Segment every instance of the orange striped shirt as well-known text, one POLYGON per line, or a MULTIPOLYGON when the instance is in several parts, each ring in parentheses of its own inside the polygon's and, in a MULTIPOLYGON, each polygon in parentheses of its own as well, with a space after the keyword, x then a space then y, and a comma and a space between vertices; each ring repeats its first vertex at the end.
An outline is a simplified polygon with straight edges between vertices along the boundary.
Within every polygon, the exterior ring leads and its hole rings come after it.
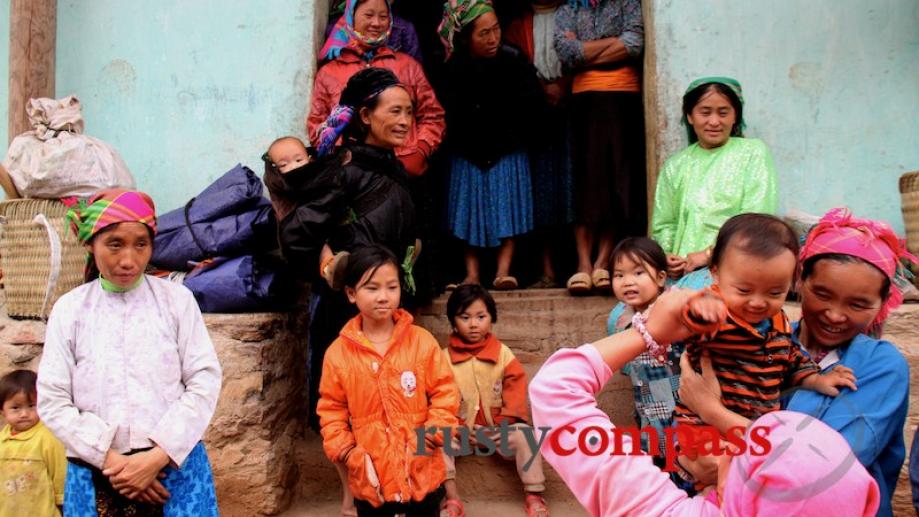
MULTIPOLYGON (((685 352, 689 357, 693 370, 701 372, 700 359, 703 348, 708 350, 722 391, 722 401, 726 408, 750 419, 754 419, 764 414, 780 409, 780 398, 784 389, 798 385, 808 376, 819 372, 819 368, 791 339, 791 327, 783 311, 772 317, 770 328, 764 334, 742 319, 729 314, 727 321, 712 334, 688 340, 685 352)), ((679 400, 674 412, 676 424, 703 425, 703 421, 679 400)), ((687 316, 688 308, 684 313, 684 320, 687 316)))

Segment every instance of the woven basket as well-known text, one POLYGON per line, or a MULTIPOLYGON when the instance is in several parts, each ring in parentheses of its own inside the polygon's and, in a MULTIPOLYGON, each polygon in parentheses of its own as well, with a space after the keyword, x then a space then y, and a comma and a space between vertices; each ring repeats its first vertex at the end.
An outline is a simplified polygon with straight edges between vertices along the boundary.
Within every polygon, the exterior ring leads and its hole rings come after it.
POLYGON ((0 202, 0 267, 2 271, 6 302, 6 311, 9 316, 28 318, 46 318, 55 302, 61 295, 83 283, 83 271, 86 259, 86 252, 68 227, 65 218, 68 208, 57 200, 31 199, 18 199, 0 202), (59 258, 60 271, 52 286, 52 264, 57 259, 52 252, 52 242, 55 238, 59 240, 59 258), (52 236, 44 223, 34 221, 41 213, 56 235, 52 236))
POLYGON ((899 180, 899 188, 901 195, 901 208, 906 230, 907 242, 907 246, 910 252, 914 254, 919 254, 919 171, 902 174, 899 180))

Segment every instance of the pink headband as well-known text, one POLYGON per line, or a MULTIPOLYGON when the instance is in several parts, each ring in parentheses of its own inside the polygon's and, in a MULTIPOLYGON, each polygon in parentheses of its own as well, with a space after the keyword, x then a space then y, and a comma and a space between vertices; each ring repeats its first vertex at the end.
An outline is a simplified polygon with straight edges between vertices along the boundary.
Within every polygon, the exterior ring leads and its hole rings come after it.
MULTIPOLYGON (((915 257, 907 251, 904 241, 898 237, 887 223, 854 217, 847 208, 835 208, 826 213, 810 232, 800 254, 801 263, 811 257, 823 254, 842 254, 849 255, 862 259, 878 268, 893 281, 900 259, 907 259, 915 263, 919 263, 915 257)), ((892 284, 890 296, 883 306, 872 324, 872 328, 878 326, 886 319, 890 312, 901 304, 903 300, 902 294, 896 286, 892 284)))

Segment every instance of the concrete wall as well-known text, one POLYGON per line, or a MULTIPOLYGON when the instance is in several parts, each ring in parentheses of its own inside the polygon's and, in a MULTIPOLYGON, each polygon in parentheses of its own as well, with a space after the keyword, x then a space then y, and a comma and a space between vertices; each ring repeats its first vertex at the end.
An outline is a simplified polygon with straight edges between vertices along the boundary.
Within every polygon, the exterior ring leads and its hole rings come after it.
POLYGON ((684 129, 679 125, 681 96, 690 81, 704 75, 731 75, 742 82, 746 99, 747 135, 764 139, 773 151, 780 181, 781 211, 796 209, 818 214, 834 206, 849 205, 856 213, 888 220, 902 232, 897 178, 905 171, 919 170, 919 131, 915 130, 919 109, 919 5, 916 0, 885 0, 873 3, 856 0, 777 0, 766 3, 730 0, 681 1, 677 0, 646 0, 652 19, 657 61, 645 72, 657 82, 658 147, 655 154, 659 161, 687 144, 684 129))
POLYGON ((273 0, 267 3, 242 0, 164 0, 153 3, 117 0, 62 0, 58 2, 56 96, 74 94, 82 101, 87 133, 111 143, 123 156, 141 188, 152 195, 161 213, 180 206, 217 177, 240 161, 259 173, 262 169, 260 157, 274 137, 286 134, 304 135, 303 124, 313 72, 316 19, 325 20, 327 7, 325 0, 273 0))

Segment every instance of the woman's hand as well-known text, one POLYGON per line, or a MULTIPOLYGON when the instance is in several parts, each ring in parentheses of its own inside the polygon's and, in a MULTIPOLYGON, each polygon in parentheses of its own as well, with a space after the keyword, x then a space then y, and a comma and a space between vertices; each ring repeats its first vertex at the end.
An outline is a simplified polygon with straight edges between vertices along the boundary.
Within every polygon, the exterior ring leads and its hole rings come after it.
POLYGON ((675 280, 683 276, 686 269, 687 260, 680 256, 671 254, 667 254, 667 272, 669 277, 675 280))
POLYGON ((687 305, 697 292, 691 290, 671 289, 660 296, 655 302, 648 313, 646 327, 651 336, 656 341, 662 344, 683 340, 693 335, 692 331, 683 324, 681 316, 683 308, 687 305))
POLYGON ((711 409, 716 409, 722 406, 721 398, 722 392, 712 365, 711 359, 707 352, 703 351, 701 362, 702 373, 700 374, 694 371, 691 366, 688 354, 683 354, 680 361, 680 384, 678 393, 681 402, 696 414, 705 419, 703 415, 710 413, 711 409))
POLYGON ((157 446, 151 450, 127 456, 125 462, 120 469, 113 468, 103 469, 103 474, 108 477, 114 489, 126 497, 136 499, 140 494, 145 492, 156 480, 162 469, 168 465, 170 461, 169 456, 157 446))
POLYGON ((691 253, 687 255, 685 265, 685 272, 688 273, 710 265, 710 255, 707 249, 700 251, 691 253))

